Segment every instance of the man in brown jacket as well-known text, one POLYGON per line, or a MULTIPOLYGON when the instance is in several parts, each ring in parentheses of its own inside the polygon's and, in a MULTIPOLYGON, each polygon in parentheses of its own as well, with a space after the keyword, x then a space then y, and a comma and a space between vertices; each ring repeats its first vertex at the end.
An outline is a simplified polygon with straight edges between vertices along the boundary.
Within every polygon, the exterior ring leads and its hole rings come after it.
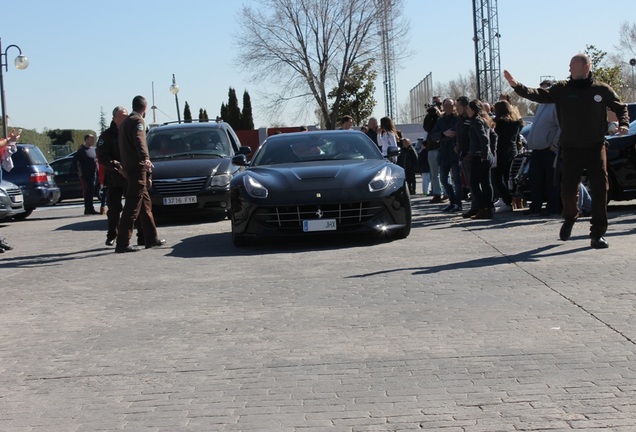
POLYGON ((130 245, 130 240, 135 222, 140 215, 142 205, 145 210, 142 214, 141 221, 147 248, 162 246, 166 241, 157 237, 157 231, 152 212, 151 200, 147 188, 147 181, 153 165, 150 160, 146 139, 146 130, 144 118, 147 107, 147 100, 142 96, 135 96, 132 105, 133 111, 122 123, 119 128, 119 142, 121 162, 127 181, 126 199, 118 228, 115 252, 120 253, 140 251, 137 247, 130 245))

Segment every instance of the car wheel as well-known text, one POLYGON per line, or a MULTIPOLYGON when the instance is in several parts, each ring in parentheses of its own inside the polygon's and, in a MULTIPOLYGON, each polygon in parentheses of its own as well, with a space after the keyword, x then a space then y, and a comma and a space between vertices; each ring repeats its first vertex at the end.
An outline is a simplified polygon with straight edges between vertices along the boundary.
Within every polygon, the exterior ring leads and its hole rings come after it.
POLYGON ((232 240, 235 247, 243 247, 250 246, 252 242, 250 238, 243 235, 237 234, 233 232, 232 233, 232 240))
POLYGON ((14 220, 19 221, 25 220, 25 219, 31 215, 34 210, 34 208, 29 208, 31 209, 25 209, 25 212, 18 214, 14 216, 14 220))

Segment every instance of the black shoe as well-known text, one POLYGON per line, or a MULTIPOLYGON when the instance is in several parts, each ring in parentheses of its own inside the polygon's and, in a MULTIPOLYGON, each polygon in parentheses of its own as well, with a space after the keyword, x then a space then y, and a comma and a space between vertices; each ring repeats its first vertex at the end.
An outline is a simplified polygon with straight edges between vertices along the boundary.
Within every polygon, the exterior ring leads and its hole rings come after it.
POLYGON ((141 249, 135 246, 129 245, 127 246, 117 246, 115 249, 115 253, 120 253, 137 252, 141 250, 141 249))
POLYGON ((5 253, 5 249, 1 248, 0 249, 0 253, 5 253))
POLYGON ((566 241, 571 237, 572 229, 574 225, 575 221, 574 219, 569 219, 564 221, 560 230, 559 236, 562 241, 566 241))
POLYGON ((462 215, 463 218, 470 218, 474 216, 478 213, 478 210, 476 209, 471 209, 466 212, 465 211, 462 215))
POLYGON ((454 206, 454 204, 449 204, 449 205, 445 207, 442 211, 444 212, 448 212, 452 211, 452 210, 454 206))
POLYGON ((91 210, 85 210, 84 215, 96 215, 101 214, 94 209, 89 209, 91 210))
POLYGON ((146 244, 145 247, 147 249, 155 247, 159 247, 164 245, 166 244, 166 240, 164 239, 156 239, 155 241, 149 244, 146 244))
POLYGON ((106 247, 107 246, 111 246, 115 245, 115 240, 114 238, 112 239, 107 238, 105 242, 106 247))
POLYGON ((607 241, 606 241, 604 237, 601 237, 596 239, 594 238, 591 239, 591 247, 595 249, 605 249, 609 247, 609 245, 607 241))
POLYGON ((4 251, 7 250, 11 250, 14 248, 11 246, 3 240, 0 240, 0 250, 4 251))

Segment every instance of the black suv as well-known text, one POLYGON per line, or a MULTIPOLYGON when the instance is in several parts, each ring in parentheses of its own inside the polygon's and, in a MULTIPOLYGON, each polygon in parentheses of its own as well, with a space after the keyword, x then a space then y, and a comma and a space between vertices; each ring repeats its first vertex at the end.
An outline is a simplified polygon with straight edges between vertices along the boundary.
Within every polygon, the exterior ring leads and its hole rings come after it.
POLYGON ((231 162, 232 157, 239 154, 249 154, 252 150, 248 147, 243 147, 230 125, 221 121, 168 124, 153 127, 148 133, 147 140, 151 160, 154 165, 150 193, 154 212, 161 213, 207 212, 215 214, 226 214, 230 206, 230 181, 240 168, 231 162))
POLYGON ((11 171, 3 171, 3 179, 16 184, 21 188, 24 199, 24 206, 25 212, 16 215, 13 219, 24 219, 30 215, 36 207, 52 205, 56 203, 60 197, 60 190, 57 186, 54 180, 54 171, 49 165, 47 159, 36 145, 32 144, 17 144, 17 152, 11 155, 14 166, 11 171))

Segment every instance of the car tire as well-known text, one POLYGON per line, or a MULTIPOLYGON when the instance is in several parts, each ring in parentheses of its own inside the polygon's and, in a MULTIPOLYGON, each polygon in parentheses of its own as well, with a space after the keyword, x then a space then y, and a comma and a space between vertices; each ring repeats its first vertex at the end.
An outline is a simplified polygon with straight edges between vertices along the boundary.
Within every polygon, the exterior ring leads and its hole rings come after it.
POLYGON ((245 247, 249 246, 253 243, 252 242, 250 238, 243 235, 237 234, 234 232, 232 232, 232 240, 235 247, 245 247))
POLYGON ((34 208, 29 208, 31 209, 25 209, 25 212, 21 213, 18 214, 13 217, 15 221, 20 221, 24 220, 32 214, 34 210, 34 208))

